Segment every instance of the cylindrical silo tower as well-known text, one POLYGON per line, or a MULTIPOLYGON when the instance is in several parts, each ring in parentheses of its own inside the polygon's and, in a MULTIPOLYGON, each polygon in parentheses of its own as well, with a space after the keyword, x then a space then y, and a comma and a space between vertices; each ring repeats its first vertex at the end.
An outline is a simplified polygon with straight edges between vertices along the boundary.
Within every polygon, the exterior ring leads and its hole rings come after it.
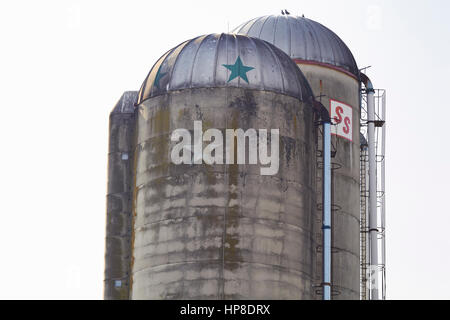
MULTIPOLYGON (((235 30, 236 33, 266 40, 281 49, 291 57, 306 77, 317 99, 330 109, 330 115, 334 123, 332 144, 336 153, 333 159, 332 192, 333 211, 332 256, 332 280, 334 299, 359 299, 359 225, 360 213, 359 184, 360 172, 359 168, 360 152, 359 134, 360 130, 360 109, 359 105, 360 91, 359 72, 353 55, 343 41, 333 32, 319 23, 306 18, 288 15, 277 16, 273 15, 256 18, 243 24, 235 30)), ((315 281, 317 286, 321 281, 321 212, 317 211, 316 228, 316 274, 315 281)), ((316 197, 320 199, 321 188, 319 182, 316 197)), ((318 179, 321 180, 320 169, 318 179)))
POLYGON ((129 284, 131 253, 131 239, 133 176, 133 164, 135 119, 134 106, 137 99, 138 92, 130 91, 124 93, 110 114, 109 123, 108 173, 107 194, 106 236, 104 294, 104 299, 129 299, 129 284))
MULTIPOLYGON (((267 42, 240 35, 212 34, 186 41, 163 55, 152 68, 139 93, 136 115, 135 178, 134 193, 130 290, 130 299, 311 299, 315 298, 313 254, 313 221, 316 205, 316 159, 317 129, 313 108, 310 103, 312 92, 305 78, 288 55, 267 42), (173 133, 179 129, 193 139, 175 153, 186 161, 181 164, 174 164, 173 155, 179 136, 174 139, 173 133), (206 164, 206 148, 213 139, 217 148, 213 153, 217 163, 206 164), (272 157, 270 164, 262 163, 264 147, 272 157), (257 159, 250 151, 252 146, 258 149, 257 159), (270 167, 274 170, 266 173, 260 169, 270 167), (244 158, 237 164, 245 148, 244 158)), ((323 78, 333 84, 339 82, 330 76, 323 78)))

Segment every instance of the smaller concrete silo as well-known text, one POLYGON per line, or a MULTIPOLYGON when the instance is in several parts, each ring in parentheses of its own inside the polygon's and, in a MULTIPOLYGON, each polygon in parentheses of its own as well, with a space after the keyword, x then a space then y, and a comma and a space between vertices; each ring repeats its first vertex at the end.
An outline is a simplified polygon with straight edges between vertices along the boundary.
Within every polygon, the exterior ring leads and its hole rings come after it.
POLYGON ((132 196, 133 174, 134 136, 135 125, 134 106, 137 100, 138 92, 130 91, 124 93, 110 114, 109 127, 108 176, 107 191, 107 209, 105 261, 104 300, 129 299, 129 284, 131 249, 132 196))

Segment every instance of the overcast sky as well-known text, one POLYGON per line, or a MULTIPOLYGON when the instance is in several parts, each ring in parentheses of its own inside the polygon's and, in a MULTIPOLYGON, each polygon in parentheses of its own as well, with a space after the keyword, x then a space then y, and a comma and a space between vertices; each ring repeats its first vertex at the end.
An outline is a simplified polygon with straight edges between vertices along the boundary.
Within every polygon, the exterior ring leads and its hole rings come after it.
POLYGON ((0 168, 0 272, 2 276, 0 298, 55 299, 77 298, 102 299, 103 284, 108 115, 124 90, 137 90, 154 63, 165 52, 183 41, 202 34, 227 31, 252 18, 268 14, 277 14, 286 7, 292 14, 302 14, 327 26, 339 35, 352 50, 359 67, 372 66, 368 72, 376 88, 386 88, 388 98, 387 183, 387 294, 390 299, 450 299, 450 278, 446 275, 450 268, 449 162, 448 77, 450 70, 450 40, 449 1, 362 0, 300 1, 157 1, 18 1, 1 1, 0 8, 0 141, 1 145, 0 168))

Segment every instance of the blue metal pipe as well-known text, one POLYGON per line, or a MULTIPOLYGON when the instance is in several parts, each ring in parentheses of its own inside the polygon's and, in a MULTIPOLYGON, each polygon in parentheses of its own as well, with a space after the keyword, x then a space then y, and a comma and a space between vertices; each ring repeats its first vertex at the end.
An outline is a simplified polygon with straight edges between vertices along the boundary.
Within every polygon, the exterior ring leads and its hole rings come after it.
POLYGON ((376 170, 377 166, 376 159, 375 113, 375 91, 372 83, 366 75, 362 74, 361 75, 362 82, 365 84, 367 95, 368 130, 367 128, 368 142, 369 170, 369 232, 370 254, 370 267, 369 265, 371 286, 370 289, 370 300, 379 300, 378 283, 378 274, 379 270, 378 261, 378 223, 377 200, 377 175, 376 170))
POLYGON ((331 123, 328 118, 328 121, 323 121, 323 223, 322 227, 323 231, 323 300, 331 300, 331 226, 331 160, 331 123))
POLYGON ((323 205, 322 229, 323 233, 323 279, 322 283, 323 291, 323 300, 331 300, 332 291, 331 278, 331 230, 332 226, 331 211, 331 121, 329 111, 319 102, 312 98, 312 102, 321 119, 321 123, 323 126, 323 151, 322 155, 323 159, 323 181, 322 190, 323 197, 322 201, 323 205))

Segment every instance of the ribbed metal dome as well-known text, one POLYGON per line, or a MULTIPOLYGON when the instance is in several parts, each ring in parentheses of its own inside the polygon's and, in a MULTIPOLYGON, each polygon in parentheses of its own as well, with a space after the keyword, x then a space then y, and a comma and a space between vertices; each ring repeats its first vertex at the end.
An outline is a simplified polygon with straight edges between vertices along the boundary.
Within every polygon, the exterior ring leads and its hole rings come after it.
POLYGON ((312 61, 326 64, 341 68, 357 77, 359 73, 357 65, 352 53, 343 41, 332 31, 321 24, 312 20, 302 17, 287 15, 271 15, 253 19, 236 28, 233 32, 239 34, 255 37, 270 42, 288 54, 293 59, 312 61))
POLYGON ((311 89, 306 79, 294 62, 284 52, 267 42, 257 39, 241 35, 227 34, 211 34, 198 37, 187 41, 170 50, 159 59, 153 67, 144 82, 139 93, 138 103, 155 96, 171 91, 189 88, 238 87, 277 92, 298 98, 303 101, 308 100, 312 95, 311 89))

